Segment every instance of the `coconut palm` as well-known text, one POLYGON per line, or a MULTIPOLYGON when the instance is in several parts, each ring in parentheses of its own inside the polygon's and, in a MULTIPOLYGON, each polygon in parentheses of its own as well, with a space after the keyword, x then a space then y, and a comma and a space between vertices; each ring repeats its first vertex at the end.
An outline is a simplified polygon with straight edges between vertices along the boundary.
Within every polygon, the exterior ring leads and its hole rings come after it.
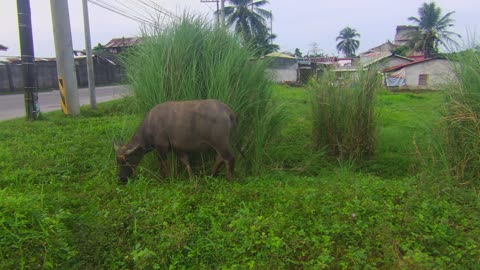
POLYGON ((355 51, 359 48, 360 42, 354 38, 356 37, 360 37, 360 34, 354 29, 350 27, 346 27, 340 31, 339 35, 336 39, 336 41, 340 41, 336 46, 338 51, 344 53, 346 57, 351 57, 355 56, 355 51))
POLYGON ((407 19, 418 25, 419 30, 412 33, 410 45, 412 49, 423 52, 425 57, 428 58, 438 53, 438 45, 441 44, 445 46, 452 44, 456 45, 458 43, 451 37, 460 37, 459 34, 446 30, 454 25, 454 21, 450 16, 455 12, 453 11, 442 16, 441 8, 436 6, 435 2, 430 3, 424 3, 418 10, 419 17, 410 17, 407 19))
POLYGON ((235 32, 239 34, 248 42, 252 41, 256 35, 262 35, 269 30, 268 29, 266 20, 273 18, 271 12, 261 8, 270 2, 266 0, 228 0, 233 5, 225 7, 225 15, 227 19, 226 23, 229 26, 234 26, 235 32))
POLYGON ((256 35, 252 43, 257 54, 261 56, 266 55, 273 52, 277 52, 280 48, 279 45, 273 43, 273 41, 276 37, 276 35, 268 32, 264 32, 256 35))

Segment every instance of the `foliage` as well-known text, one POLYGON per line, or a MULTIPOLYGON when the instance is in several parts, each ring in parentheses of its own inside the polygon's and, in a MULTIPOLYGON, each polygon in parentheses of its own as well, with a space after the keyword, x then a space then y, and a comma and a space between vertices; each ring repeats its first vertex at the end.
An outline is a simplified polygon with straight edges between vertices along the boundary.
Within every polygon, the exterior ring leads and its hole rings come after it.
POLYGON ((410 50, 410 47, 407 45, 402 45, 392 50, 391 53, 397 55, 403 56, 407 56, 410 50))
POLYGON ((339 35, 336 39, 336 41, 340 41, 336 46, 338 51, 343 53, 347 57, 354 57, 355 55, 355 51, 359 48, 360 42, 354 38, 359 37, 360 37, 360 34, 354 29, 350 27, 346 27, 340 31, 339 35))
POLYGON ((106 48, 100 43, 98 43, 92 50, 97 53, 106 51, 106 48))
POLYGON ((303 53, 301 52, 299 48, 296 48, 294 54, 297 58, 302 58, 303 57, 303 53))
POLYGON ((272 16, 271 12, 261 8, 269 3, 267 0, 230 0, 231 6, 226 6, 225 9, 226 22, 228 26, 233 27, 238 35, 242 37, 244 44, 252 47, 256 51, 258 55, 265 55, 279 50, 279 46, 272 43, 276 36, 270 33, 266 20, 270 20, 272 16))
MULTIPOLYGON (((125 185, 118 185, 115 179, 115 167, 111 139, 122 129, 134 128, 143 115, 125 107, 133 103, 131 99, 98 104, 97 111, 83 106, 81 116, 73 118, 64 116, 61 112, 45 113, 41 121, 27 122, 23 119, 0 122, 0 269, 283 269, 476 269, 480 258, 480 203, 477 189, 450 184, 438 175, 430 180, 414 172, 388 177, 372 176, 377 171, 373 163, 367 174, 356 172, 350 167, 330 164, 311 147, 313 118, 308 101, 310 90, 275 85, 272 90, 274 99, 285 104, 286 117, 282 124, 281 137, 270 141, 276 147, 267 149, 270 162, 259 176, 243 177, 231 183, 222 178, 201 177, 189 179, 179 177, 158 181, 145 162, 139 169, 139 177, 125 185)), ((401 148, 410 149, 414 132, 425 131, 418 136, 434 136, 423 127, 419 117, 430 123, 440 117, 431 111, 442 104, 439 93, 409 94, 382 93, 379 98, 382 109, 381 155, 389 154, 390 166, 394 167, 414 156, 401 148)), ((398 168, 381 168, 394 171, 398 168)))
POLYGON ((268 63, 266 61, 254 60, 254 53, 246 48, 241 46, 235 36, 212 26, 200 19, 186 17, 181 21, 164 30, 151 33, 138 48, 126 55, 125 62, 127 77, 139 111, 146 112, 159 103, 171 100, 185 100, 215 98, 227 104, 238 114, 238 122, 234 137, 234 145, 239 145, 250 159, 242 161, 248 171, 259 171, 265 157, 265 147, 270 139, 276 132, 281 116, 271 98, 271 92, 268 87, 271 82, 265 71, 268 63))
POLYGON ((377 125, 375 110, 377 95, 380 86, 379 79, 376 73, 372 71, 367 71, 352 75, 346 74, 342 77, 338 77, 336 73, 326 71, 322 76, 318 82, 312 80, 310 87, 312 90, 312 103, 313 125, 314 142, 317 147, 325 147, 329 154, 342 160, 360 160, 373 155, 376 143, 377 125))
POLYGON ((460 36, 459 34, 449 31, 448 28, 453 26, 454 21, 450 16, 456 12, 452 11, 442 16, 442 12, 440 7, 437 7, 435 2, 430 3, 424 3, 418 10, 419 17, 409 17, 408 19, 418 25, 419 29, 420 30, 412 32, 410 45, 412 49, 423 52, 425 57, 428 58, 438 54, 438 47, 440 44, 446 47, 452 44, 456 45, 458 43, 453 39, 460 36))
POLYGON ((473 50, 467 50, 459 54, 453 55, 457 62, 451 62, 455 65, 454 72, 457 79, 448 86, 446 91, 447 101, 445 113, 446 131, 446 150, 449 166, 451 173, 456 179, 463 180, 471 180, 477 182, 480 177, 480 154, 479 150, 480 144, 480 52, 473 50))
POLYGON ((280 48, 279 45, 273 43, 273 41, 276 37, 276 35, 275 34, 271 34, 267 32, 263 32, 263 33, 256 35, 253 42, 251 44, 256 56, 264 56, 270 53, 279 51, 280 48))

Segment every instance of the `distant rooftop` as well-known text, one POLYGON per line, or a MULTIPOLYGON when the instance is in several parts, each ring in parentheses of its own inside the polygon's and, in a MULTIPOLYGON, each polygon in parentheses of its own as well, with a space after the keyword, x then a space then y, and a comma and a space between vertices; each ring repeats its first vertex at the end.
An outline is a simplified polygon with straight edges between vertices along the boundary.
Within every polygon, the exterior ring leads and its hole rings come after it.
POLYGON ((128 38, 122 37, 124 38, 115 38, 109 41, 104 47, 106 48, 110 48, 129 47, 135 45, 140 44, 142 40, 140 37, 126 37, 128 38))
POLYGON ((8 49, 9 48, 1 44, 0 45, 0 51, 7 51, 8 49))

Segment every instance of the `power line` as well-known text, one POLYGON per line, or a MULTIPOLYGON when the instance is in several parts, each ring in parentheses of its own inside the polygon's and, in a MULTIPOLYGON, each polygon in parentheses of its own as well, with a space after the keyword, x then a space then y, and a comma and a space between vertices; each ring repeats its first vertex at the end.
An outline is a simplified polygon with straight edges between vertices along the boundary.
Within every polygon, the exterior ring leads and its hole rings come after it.
POLYGON ((155 25, 154 22, 150 21, 150 19, 142 17, 137 16, 128 11, 126 11, 122 9, 105 2, 101 0, 87 0, 91 3, 98 6, 108 10, 112 12, 122 16, 138 22, 143 24, 147 24, 153 26, 155 25))

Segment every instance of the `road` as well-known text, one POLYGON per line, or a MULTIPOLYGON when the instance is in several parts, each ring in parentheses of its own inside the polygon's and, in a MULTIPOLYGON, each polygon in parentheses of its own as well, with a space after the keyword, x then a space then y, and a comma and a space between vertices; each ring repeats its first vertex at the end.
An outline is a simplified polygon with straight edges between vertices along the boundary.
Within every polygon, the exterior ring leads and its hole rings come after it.
MULTIPOLYGON (((20 117, 26 117, 24 98, 24 94, 17 94, 15 95, 0 95, 0 121, 20 117)), ((118 85, 112 86, 96 87, 96 99, 98 103, 120 98, 126 94, 128 90, 126 85, 118 85)), ((47 92, 40 92, 39 96, 40 112, 47 112, 56 110, 60 110, 59 93, 58 89, 47 92)), ((90 104, 89 93, 89 88, 79 88, 79 97, 80 105, 86 105, 90 104)))

